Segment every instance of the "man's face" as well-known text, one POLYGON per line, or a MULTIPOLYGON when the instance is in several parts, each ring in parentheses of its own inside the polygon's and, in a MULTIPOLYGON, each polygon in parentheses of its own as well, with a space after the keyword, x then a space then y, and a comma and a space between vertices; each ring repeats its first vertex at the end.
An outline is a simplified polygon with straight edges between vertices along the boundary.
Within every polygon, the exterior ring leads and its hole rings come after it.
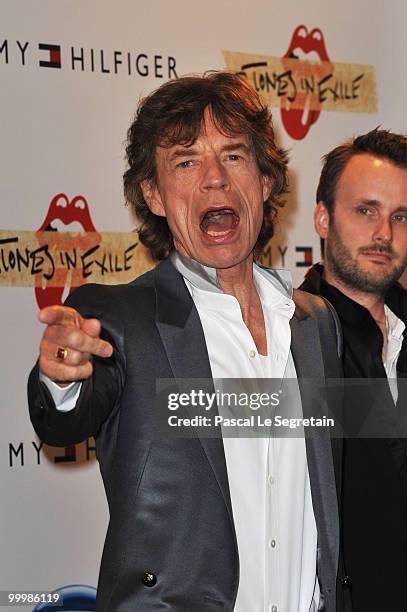
POLYGON ((194 259, 205 265, 219 269, 236 266, 244 261, 251 261, 253 250, 263 221, 263 203, 270 193, 269 180, 260 174, 251 143, 246 135, 226 136, 217 130, 207 109, 201 132, 192 146, 176 145, 167 148, 158 146, 156 150, 157 184, 146 181, 142 184, 144 196, 152 212, 166 217, 178 252, 194 259))
POLYGON ((326 280, 334 284, 342 285, 351 290, 382 295, 392 283, 400 277, 407 264, 407 170, 399 168, 388 161, 369 154, 361 154, 351 158, 338 181, 335 196, 334 210, 330 215, 322 202, 318 203, 315 213, 315 226, 320 237, 325 239, 325 268, 326 280))

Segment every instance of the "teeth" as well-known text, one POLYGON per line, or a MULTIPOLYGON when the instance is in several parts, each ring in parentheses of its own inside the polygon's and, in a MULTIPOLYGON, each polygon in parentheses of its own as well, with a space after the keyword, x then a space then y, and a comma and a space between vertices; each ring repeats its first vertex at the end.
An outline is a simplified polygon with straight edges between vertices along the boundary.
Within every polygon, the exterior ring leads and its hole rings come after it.
POLYGON ((295 56, 299 59, 303 61, 309 61, 316 62, 321 61, 321 60, 318 54, 315 50, 313 50, 307 53, 302 50, 301 48, 297 47, 293 52, 295 56))
POLYGON ((64 303, 67 298, 68 297, 71 285, 71 273, 69 272, 66 278, 63 293, 61 297, 61 300, 62 304, 64 303))
POLYGON ((221 236, 225 235, 229 233, 229 230, 225 231, 220 231, 208 230, 206 233, 211 236, 221 236))
POLYGON ((72 222, 68 224, 63 223, 60 219, 57 218, 53 220, 51 225, 54 230, 62 231, 77 232, 84 232, 84 229, 81 223, 77 221, 72 222))
POLYGON ((304 107, 303 112, 301 118, 301 123, 303 126, 307 126, 308 124, 309 112, 310 114, 309 105, 310 100, 309 96, 307 96, 306 103, 304 107))

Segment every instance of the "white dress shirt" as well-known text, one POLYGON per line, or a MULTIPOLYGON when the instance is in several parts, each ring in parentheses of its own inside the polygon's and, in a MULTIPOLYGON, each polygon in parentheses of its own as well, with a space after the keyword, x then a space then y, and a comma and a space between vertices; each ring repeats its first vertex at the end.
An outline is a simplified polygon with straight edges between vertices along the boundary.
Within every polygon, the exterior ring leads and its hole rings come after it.
MULTIPOLYGON (((313 612, 317 610, 319 599, 319 586, 316 574, 317 533, 312 502, 304 438, 249 437, 223 438, 240 564, 240 578, 235 612, 313 612)), ((215 270, 208 269, 189 259, 174 254, 171 261, 183 276, 199 314, 204 332, 213 380, 233 378, 251 378, 296 379, 296 371, 290 350, 291 336, 289 322, 294 313, 295 305, 291 298, 291 276, 287 271, 273 272, 254 266, 254 281, 261 300, 266 328, 268 353, 266 357, 259 355, 253 339, 243 320, 239 304, 236 298, 222 292, 218 285, 215 270)))
POLYGON ((401 350, 403 339, 403 333, 405 329, 405 325, 403 321, 396 316, 387 305, 384 306, 385 312, 387 331, 387 348, 386 357, 383 361, 386 373, 388 378, 397 378, 397 361, 401 350))
POLYGON ((403 337, 403 333, 405 329, 405 325, 403 321, 396 316, 387 305, 384 305, 387 331, 387 349, 385 358, 383 359, 383 363, 389 383, 390 390, 394 401, 396 404, 398 395, 397 378, 397 362, 402 347, 403 337))

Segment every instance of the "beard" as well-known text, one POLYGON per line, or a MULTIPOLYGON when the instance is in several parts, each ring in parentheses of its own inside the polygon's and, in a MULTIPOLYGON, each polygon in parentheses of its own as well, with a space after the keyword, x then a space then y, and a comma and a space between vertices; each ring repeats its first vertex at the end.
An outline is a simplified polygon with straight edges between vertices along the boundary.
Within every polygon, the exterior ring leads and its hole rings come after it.
MULTIPOLYGON (((351 252, 344 244, 335 226, 334 222, 332 222, 329 231, 329 240, 325 244, 325 255, 330 270, 333 275, 349 289, 372 294, 383 296, 392 284, 400 278, 404 271, 407 265, 407 256, 399 265, 395 265, 391 270, 381 273, 377 270, 373 272, 363 269, 351 252)), ((386 253, 391 256, 395 255, 390 242, 384 242, 380 244, 376 243, 358 249, 358 253, 371 252, 386 253)))

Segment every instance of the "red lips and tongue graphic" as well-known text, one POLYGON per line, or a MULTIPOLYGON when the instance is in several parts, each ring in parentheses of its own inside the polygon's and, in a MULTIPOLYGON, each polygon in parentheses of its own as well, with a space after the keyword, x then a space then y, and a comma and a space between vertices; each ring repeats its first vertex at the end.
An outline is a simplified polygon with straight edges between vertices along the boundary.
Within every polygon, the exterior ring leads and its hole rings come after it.
MULTIPOLYGON (((59 193, 52 198, 46 217, 36 234, 40 246, 47 245, 49 252, 56 247, 57 251, 69 253, 72 259, 75 248, 82 253, 101 242, 101 236, 97 232, 91 219, 88 204, 84 196, 78 195, 71 200, 63 193, 59 193), (66 231, 72 231, 69 225, 75 222, 75 236, 67 236, 66 231), (65 231, 59 231, 60 225, 67 226, 65 231), (78 224, 82 229, 78 231, 78 224)), ((60 261, 56 260, 53 278, 47 282, 44 278, 38 279, 35 289, 36 300, 40 308, 56 304, 61 304, 64 290, 69 293, 83 282, 82 271, 79 266, 71 264, 68 271, 68 265, 62 265, 60 261)))
MULTIPOLYGON (((294 32, 286 54, 282 57, 289 59, 306 59, 304 58, 299 58, 298 53, 299 49, 305 55, 311 52, 315 52, 320 60, 326 62, 330 62, 326 49, 323 34, 319 28, 315 28, 308 32, 306 25, 299 25, 294 32)), ((320 111, 316 110, 306 110, 307 93, 298 93, 297 96, 303 98, 304 103, 303 108, 295 108, 289 109, 281 108, 281 118, 284 126, 288 134, 294 139, 299 140, 304 138, 307 134, 310 128, 318 119, 320 111)))

